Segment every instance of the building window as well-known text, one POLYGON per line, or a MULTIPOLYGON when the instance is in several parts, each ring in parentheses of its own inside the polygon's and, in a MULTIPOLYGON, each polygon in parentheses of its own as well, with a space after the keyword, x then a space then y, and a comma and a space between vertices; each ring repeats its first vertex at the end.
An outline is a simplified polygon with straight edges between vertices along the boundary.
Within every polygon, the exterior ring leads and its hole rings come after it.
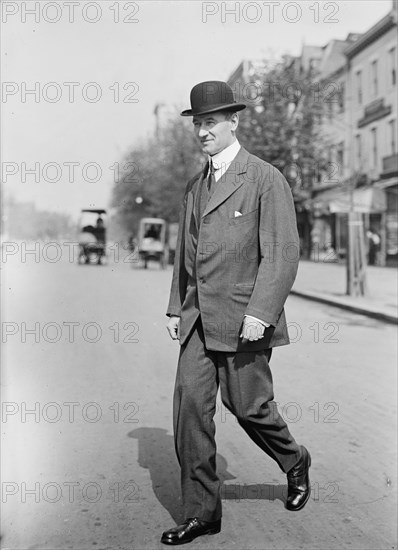
POLYGON ((344 112, 345 98, 345 90, 344 83, 342 83, 341 82, 340 87, 338 94, 338 101, 339 111, 340 113, 344 112))
POLYGON ((356 75, 357 91, 357 99, 359 104, 360 104, 361 106, 363 97, 362 90, 362 71, 357 71, 356 75))
POLYGON ((331 101, 330 100, 327 104, 327 116, 329 121, 331 121, 333 118, 333 102, 331 101))
POLYGON ((396 84, 397 61, 396 54, 396 47, 394 47, 389 50, 390 69, 391 81, 391 86, 395 86, 396 84))
POLYGON ((372 149, 372 164, 373 168, 377 168, 377 156, 378 152, 377 147, 377 128, 373 128, 371 129, 372 149))
POLYGON ((397 152, 396 149, 396 120, 392 120, 389 122, 390 132, 390 138, 391 154, 393 155, 397 152))
POLYGON ((372 82, 371 84, 373 97, 377 97, 378 91, 378 65, 377 60, 373 60, 371 64, 371 76, 372 82))
POLYGON ((355 142, 356 140, 356 149, 357 169, 360 170, 361 170, 362 164, 362 147, 361 136, 362 135, 358 134, 356 136, 355 142))
POLYGON ((329 164, 333 163, 333 162, 335 158, 335 148, 332 144, 328 149, 327 159, 329 164))
POLYGON ((342 142, 338 144, 337 149, 337 158, 336 158, 338 166, 338 173, 341 175, 339 176, 343 175, 344 171, 344 142, 342 142))

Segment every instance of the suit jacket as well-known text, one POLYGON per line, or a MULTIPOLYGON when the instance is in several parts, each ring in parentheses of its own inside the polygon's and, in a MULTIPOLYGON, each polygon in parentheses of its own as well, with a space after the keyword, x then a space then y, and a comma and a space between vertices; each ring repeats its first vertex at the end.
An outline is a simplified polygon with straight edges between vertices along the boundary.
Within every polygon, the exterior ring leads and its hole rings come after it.
POLYGON ((185 343, 199 315, 201 317, 207 349, 227 352, 260 350, 289 343, 284 308, 284 304, 293 284, 297 272, 299 256, 299 243, 294 205, 291 190, 284 177, 276 168, 241 148, 226 172, 217 183, 215 190, 201 215, 199 205, 201 189, 208 168, 195 176, 187 185, 181 211, 171 291, 167 315, 180 315, 180 345, 185 343), (239 336, 245 314, 254 316, 270 324, 265 330, 263 339, 243 345, 239 336))

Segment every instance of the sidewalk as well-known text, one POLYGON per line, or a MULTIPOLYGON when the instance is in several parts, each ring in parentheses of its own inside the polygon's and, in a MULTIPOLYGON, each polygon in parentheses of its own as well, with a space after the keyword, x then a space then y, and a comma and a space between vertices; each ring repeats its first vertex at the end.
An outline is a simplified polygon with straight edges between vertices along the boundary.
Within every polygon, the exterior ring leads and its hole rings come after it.
POLYGON ((335 306, 385 321, 398 324, 398 271, 394 268, 368 266, 366 271, 368 291, 368 297, 354 297, 346 295, 346 265, 342 264, 301 260, 296 280, 292 290, 291 294, 335 306))

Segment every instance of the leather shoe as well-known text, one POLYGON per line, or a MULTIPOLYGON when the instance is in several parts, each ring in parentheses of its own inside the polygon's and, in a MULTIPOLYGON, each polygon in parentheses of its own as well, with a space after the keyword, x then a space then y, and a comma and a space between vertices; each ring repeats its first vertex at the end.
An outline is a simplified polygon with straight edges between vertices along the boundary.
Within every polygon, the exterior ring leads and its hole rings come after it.
POLYGON ((297 464, 287 473, 288 487, 288 493, 286 505, 286 508, 291 511, 298 511, 302 509, 309 499, 311 491, 309 476, 309 470, 311 463, 311 457, 307 449, 303 446, 301 446, 302 455, 297 464))
POLYGON ((221 519, 214 522, 206 522, 202 521, 197 518, 189 518, 181 525, 175 527, 163 533, 160 541, 165 544, 176 545, 188 543, 200 536, 207 534, 211 535, 219 533, 221 529, 221 519))

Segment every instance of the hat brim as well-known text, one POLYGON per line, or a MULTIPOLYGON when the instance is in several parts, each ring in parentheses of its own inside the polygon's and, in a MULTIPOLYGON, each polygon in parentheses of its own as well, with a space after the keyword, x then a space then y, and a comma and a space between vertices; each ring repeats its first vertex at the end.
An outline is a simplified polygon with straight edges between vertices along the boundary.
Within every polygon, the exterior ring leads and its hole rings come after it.
POLYGON ((203 115, 220 111, 226 111, 237 112, 242 110, 246 108, 246 105, 242 103, 232 103, 230 104, 222 104, 216 105, 208 109, 201 110, 195 111, 192 109, 185 110, 181 112, 181 116, 190 116, 203 115))

